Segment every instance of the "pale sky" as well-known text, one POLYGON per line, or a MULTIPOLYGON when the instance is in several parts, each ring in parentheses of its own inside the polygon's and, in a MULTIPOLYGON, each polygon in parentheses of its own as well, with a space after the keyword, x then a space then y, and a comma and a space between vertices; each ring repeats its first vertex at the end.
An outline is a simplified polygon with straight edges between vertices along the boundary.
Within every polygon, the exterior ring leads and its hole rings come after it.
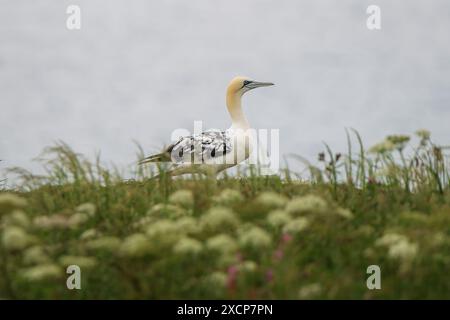
POLYGON ((279 129, 281 154, 296 153, 314 160, 325 140, 336 151, 346 151, 345 127, 357 128, 369 147, 388 134, 402 133, 409 134, 420 128, 428 128, 439 143, 450 144, 450 1, 398 0, 394 1, 334 0, 233 0, 219 1, 201 0, 129 1, 107 0, 45 0, 37 1, 15 0, 2 2, 0 13, 0 160, 0 170, 14 165, 38 171, 38 166, 30 161, 56 140, 64 140, 77 151, 92 156, 100 150, 104 162, 125 166, 135 161, 136 148, 132 140, 138 140, 149 154, 168 143, 173 130, 179 128, 193 129, 194 120, 203 120, 207 128, 226 128, 231 124, 224 105, 226 85, 235 75, 245 75, 256 80, 275 82, 276 86, 252 91, 244 97, 244 108, 251 125, 256 128, 279 129), (371 31, 366 28, 366 9, 371 3, 381 7, 382 30, 371 31), (66 30, 66 9, 69 4, 80 5, 82 21, 81 30, 66 30))

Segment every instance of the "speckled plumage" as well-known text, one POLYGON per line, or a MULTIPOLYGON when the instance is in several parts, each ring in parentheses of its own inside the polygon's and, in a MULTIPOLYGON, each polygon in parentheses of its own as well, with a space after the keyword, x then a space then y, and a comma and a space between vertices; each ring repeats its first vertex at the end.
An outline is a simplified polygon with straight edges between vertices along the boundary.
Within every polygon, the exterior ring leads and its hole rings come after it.
POLYGON ((232 122, 231 128, 225 131, 219 130, 211 130, 189 136, 182 137, 176 142, 170 145, 160 153, 143 159, 140 164, 152 162, 170 162, 174 165, 169 174, 176 175, 195 172, 208 172, 217 173, 227 168, 234 166, 248 158, 253 148, 253 140, 251 135, 249 123, 243 113, 241 105, 241 98, 244 93, 253 89, 260 87, 274 85, 271 83, 257 82, 243 77, 236 77, 228 85, 226 98, 227 106, 232 122))

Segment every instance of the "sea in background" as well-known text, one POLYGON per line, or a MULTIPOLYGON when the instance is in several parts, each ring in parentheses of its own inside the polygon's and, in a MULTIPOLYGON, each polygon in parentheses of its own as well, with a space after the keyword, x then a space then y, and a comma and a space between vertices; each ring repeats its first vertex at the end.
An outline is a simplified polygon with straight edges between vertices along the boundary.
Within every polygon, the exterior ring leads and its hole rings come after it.
POLYGON ((253 91, 244 97, 244 108, 251 125, 256 128, 280 129, 280 154, 296 153, 314 161, 325 140, 335 151, 346 152, 345 127, 357 128, 368 147, 388 134, 411 133, 420 128, 430 129, 437 143, 450 144, 450 1, 399 0, 395 1, 333 0, 248 0, 244 1, 172 0, 158 1, 78 0, 2 1, 0 13, 0 170, 13 166, 21 166, 39 173, 39 165, 32 161, 44 148, 61 139, 77 151, 92 157, 99 151, 104 162, 126 168, 135 162, 137 149, 133 141, 138 141, 149 154, 169 142, 172 131, 178 128, 193 130, 194 120, 203 120, 205 128, 227 128, 230 124, 225 105, 225 89, 230 79, 237 75, 245 75, 257 80, 274 82, 277 86, 253 91), (366 28, 366 8, 372 4, 381 6, 382 30, 372 32, 366 28), (72 3, 81 7, 81 30, 69 31, 66 27, 66 7, 72 3))

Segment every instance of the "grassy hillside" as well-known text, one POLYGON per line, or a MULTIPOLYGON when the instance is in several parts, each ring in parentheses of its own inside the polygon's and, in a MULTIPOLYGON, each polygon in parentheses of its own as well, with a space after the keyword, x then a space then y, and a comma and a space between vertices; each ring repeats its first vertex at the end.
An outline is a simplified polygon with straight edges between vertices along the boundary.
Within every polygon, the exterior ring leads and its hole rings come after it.
POLYGON ((450 298, 450 186, 445 149, 431 142, 428 131, 419 131, 417 146, 411 147, 407 136, 391 136, 366 152, 358 135, 353 136, 357 142, 353 149, 350 134, 347 154, 335 154, 327 147, 319 157, 317 167, 307 163, 308 179, 303 179, 286 169, 281 176, 260 176, 254 168, 236 177, 223 177, 217 180, 194 176, 183 179, 172 179, 162 174, 158 179, 144 179, 140 171, 136 171, 136 179, 125 181, 116 173, 105 169, 98 162, 92 164, 63 144, 47 150, 46 176, 37 176, 17 168, 12 170, 21 177, 21 189, 0 191, 0 298, 91 299, 105 298, 134 299, 189 298, 331 299, 340 298, 371 299, 388 298, 450 298), (74 264, 81 268, 82 290, 68 290, 66 286, 66 266, 74 264), (367 269, 371 264, 381 267, 381 290, 369 290, 366 285, 367 269))

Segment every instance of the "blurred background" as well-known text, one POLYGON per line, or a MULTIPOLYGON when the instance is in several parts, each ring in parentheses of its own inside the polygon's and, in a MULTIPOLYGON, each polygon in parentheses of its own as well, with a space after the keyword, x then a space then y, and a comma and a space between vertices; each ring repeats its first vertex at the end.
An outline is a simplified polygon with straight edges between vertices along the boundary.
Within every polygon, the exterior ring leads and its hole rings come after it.
POLYGON ((322 141, 327 141, 335 151, 346 151, 345 127, 358 129, 368 147, 389 134, 402 133, 409 134, 420 128, 430 129, 437 143, 448 143, 450 136, 450 43, 447 38, 450 27, 450 1, 399 0, 395 1, 333 0, 260 0, 194 1, 172 0, 159 1, 79 0, 2 1, 0 14, 0 169, 17 165, 39 172, 39 166, 31 161, 46 147, 61 139, 78 151, 91 156, 100 151, 103 160, 125 168, 136 160, 136 139, 148 154, 168 143, 173 129, 184 128, 193 131, 193 120, 203 120, 206 128, 228 128, 230 122, 225 106, 225 91, 230 78, 239 75, 276 83, 275 87, 258 90, 244 96, 244 107, 251 125, 256 128, 280 129, 281 154, 296 153, 313 160, 323 148, 322 141), (372 4, 381 6, 382 30, 372 32, 366 28, 366 8, 372 4), (81 30, 69 31, 66 27, 66 7, 72 4, 81 6, 81 30))

